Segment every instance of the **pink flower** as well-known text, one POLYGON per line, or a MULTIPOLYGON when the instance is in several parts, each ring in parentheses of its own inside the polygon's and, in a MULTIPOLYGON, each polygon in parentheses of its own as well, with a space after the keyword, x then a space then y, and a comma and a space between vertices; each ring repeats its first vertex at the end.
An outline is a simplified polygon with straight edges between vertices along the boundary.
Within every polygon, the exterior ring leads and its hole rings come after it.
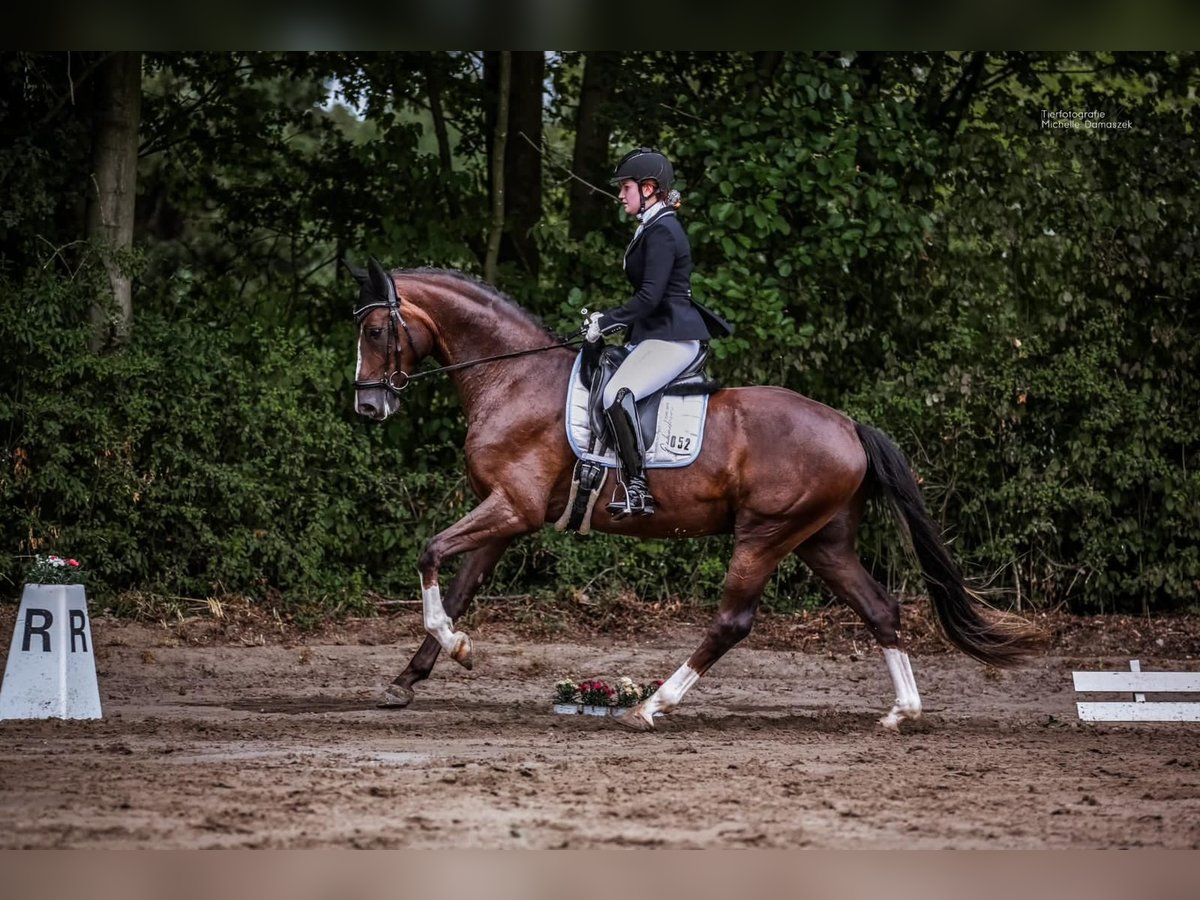
POLYGON ((597 679, 590 679, 579 683, 578 688, 582 702, 586 705, 606 705, 615 693, 614 689, 606 683, 597 679))
POLYGON ((74 559, 67 559, 67 565, 72 567, 76 567, 76 569, 80 565, 78 561, 74 559))

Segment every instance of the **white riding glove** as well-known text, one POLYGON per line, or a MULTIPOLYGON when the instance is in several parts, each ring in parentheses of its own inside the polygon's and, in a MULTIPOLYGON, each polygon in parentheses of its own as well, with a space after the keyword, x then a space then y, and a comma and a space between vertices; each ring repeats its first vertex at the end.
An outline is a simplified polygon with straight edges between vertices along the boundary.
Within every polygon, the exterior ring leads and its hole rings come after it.
POLYGON ((586 333, 585 338, 588 343, 602 340, 602 333, 599 325, 599 321, 603 314, 599 312, 593 312, 585 320, 586 333))

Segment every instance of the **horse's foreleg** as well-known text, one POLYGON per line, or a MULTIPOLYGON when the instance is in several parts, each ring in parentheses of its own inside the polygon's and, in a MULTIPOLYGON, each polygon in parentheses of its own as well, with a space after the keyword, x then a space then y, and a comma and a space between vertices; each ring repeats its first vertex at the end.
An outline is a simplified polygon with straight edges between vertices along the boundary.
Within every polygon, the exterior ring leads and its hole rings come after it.
POLYGON ((497 491, 488 496, 481 504, 452 526, 434 537, 427 545, 418 562, 422 591, 424 622, 427 633, 460 664, 469 669, 473 664, 471 639, 465 632, 453 630, 453 614, 443 604, 438 579, 439 568, 445 559, 473 550, 500 539, 509 540, 517 535, 533 530, 541 524, 541 518, 521 516, 503 493, 497 491))
POLYGON ((712 665, 731 648, 750 633, 762 592, 780 560, 792 549, 746 541, 738 543, 735 547, 717 616, 701 645, 681 667, 649 698, 614 720, 620 724, 638 730, 652 730, 654 716, 669 713, 677 707, 687 692, 712 665))
POLYGON ((853 541, 843 524, 835 521, 828 529, 798 549, 798 554, 819 578, 860 616, 880 644, 885 662, 895 690, 892 710, 879 720, 882 727, 898 732, 901 721, 919 718, 923 709, 908 655, 900 644, 900 604, 863 567, 853 548, 853 541))
MULTIPOLYGON (((463 614, 476 593, 489 577, 510 542, 511 538, 500 538, 467 553, 447 592, 444 604, 446 614, 453 619, 463 614)), ((442 647, 433 636, 427 636, 405 668, 385 690, 383 706, 406 707, 414 697, 413 684, 429 677, 442 647)))
POLYGON ((415 683, 428 677, 441 650, 441 646, 433 636, 426 635, 417 651, 404 669, 384 690, 383 697, 379 704, 382 707, 403 708, 408 706, 416 696, 413 687, 415 683))

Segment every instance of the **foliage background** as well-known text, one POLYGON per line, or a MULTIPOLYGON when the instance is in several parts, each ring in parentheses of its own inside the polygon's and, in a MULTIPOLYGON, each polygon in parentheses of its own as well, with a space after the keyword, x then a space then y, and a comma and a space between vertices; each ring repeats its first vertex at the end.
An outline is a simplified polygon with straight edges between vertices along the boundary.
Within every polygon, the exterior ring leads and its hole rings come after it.
MULTIPOLYGON (((603 308, 625 299, 619 258, 630 224, 566 176, 587 135, 609 161, 631 145, 658 144, 677 162, 696 264, 695 293, 737 323, 737 336, 715 344, 715 374, 727 383, 782 383, 886 430, 908 452, 960 562, 1012 605, 1063 605, 1077 612, 1195 608, 1200 590, 1200 316, 1197 311, 1196 53, 713 53, 661 52, 527 54, 542 152, 514 172, 507 191, 537 202, 511 211, 497 285, 560 331, 575 327, 579 307, 603 308), (1043 128, 1042 110, 1099 110, 1128 130, 1043 128)), ((0 584, 15 597, 29 553, 55 551, 82 559, 94 594, 119 607, 135 591, 178 601, 236 591, 305 617, 364 607, 369 592, 411 596, 422 543, 470 507, 461 456, 463 423, 447 385, 415 389, 403 414, 379 427, 351 412, 353 290, 336 264, 348 252, 399 266, 431 264, 480 274, 486 238, 495 61, 487 53, 178 53, 145 55, 136 244, 122 264, 135 278, 135 329, 124 347, 90 350, 88 311, 106 289, 100 249, 82 240, 82 207, 89 189, 91 114, 86 90, 69 82, 68 53, 3 53, 0 70, 0 584)), ((516 543, 489 590, 559 598, 580 591, 717 599, 730 541, 639 542, 541 533, 516 543)), ((863 549, 881 580, 902 591, 912 578, 894 525, 879 516, 864 529, 863 549)), ((802 565, 785 564, 766 595, 776 609, 820 601, 802 565)), ((603 184, 610 162, 577 175, 603 184)))

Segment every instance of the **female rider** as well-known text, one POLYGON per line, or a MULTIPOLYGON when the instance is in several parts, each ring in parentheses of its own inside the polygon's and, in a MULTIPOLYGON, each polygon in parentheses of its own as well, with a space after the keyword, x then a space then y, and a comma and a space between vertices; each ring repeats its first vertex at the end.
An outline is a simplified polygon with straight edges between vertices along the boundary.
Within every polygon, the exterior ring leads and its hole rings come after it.
POLYGON ((674 211, 679 205, 679 193, 671 190, 674 167, 662 153, 643 147, 626 154, 617 165, 612 180, 619 188, 619 198, 627 212, 640 222, 624 254, 624 270, 635 291, 630 300, 619 308, 588 316, 587 341, 598 341, 607 333, 625 329, 631 351, 605 388, 603 403, 616 442, 626 500, 609 504, 608 511, 617 518, 634 515, 652 515, 656 507, 646 482, 645 451, 634 404, 666 386, 695 360, 704 341, 733 334, 730 324, 692 299, 690 284, 692 265, 689 241, 674 211))

